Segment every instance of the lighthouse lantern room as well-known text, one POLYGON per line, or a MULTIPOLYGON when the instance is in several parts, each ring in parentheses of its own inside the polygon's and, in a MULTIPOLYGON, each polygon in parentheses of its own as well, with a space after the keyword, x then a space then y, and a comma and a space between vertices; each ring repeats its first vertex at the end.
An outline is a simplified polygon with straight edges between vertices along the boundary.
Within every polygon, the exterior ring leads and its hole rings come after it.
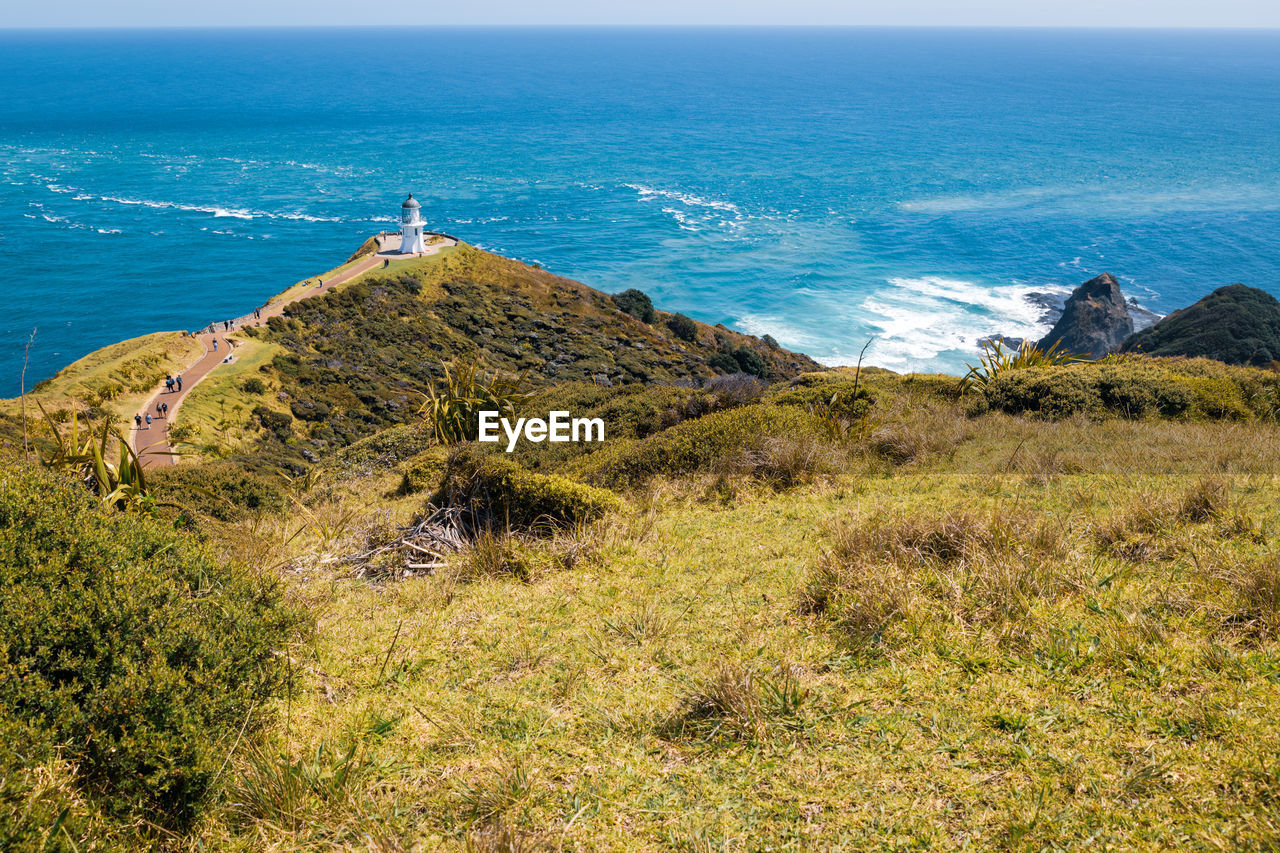
POLYGON ((420 214, 421 204, 410 195, 402 204, 401 221, 402 243, 400 249, 401 254, 414 254, 426 252, 423 236, 423 228, 425 223, 420 214))

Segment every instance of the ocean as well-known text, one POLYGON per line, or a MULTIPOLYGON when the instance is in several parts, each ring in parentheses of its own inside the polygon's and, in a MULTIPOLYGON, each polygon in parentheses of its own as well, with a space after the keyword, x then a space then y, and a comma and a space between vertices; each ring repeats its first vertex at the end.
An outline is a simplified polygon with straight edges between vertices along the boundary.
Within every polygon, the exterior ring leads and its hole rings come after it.
POLYGON ((1033 336, 1048 329, 1037 294, 1063 295, 1090 276, 1110 270, 1143 306, 1163 314, 1237 280, 1280 295, 1280 32, 855 29, 370 29, 0 32, 0 395, 17 395, 25 345, 33 328, 28 385, 104 344, 157 330, 191 329, 250 310, 294 282, 339 264, 373 231, 391 226, 408 191, 421 200, 429 226, 608 291, 642 288, 659 307, 775 339, 831 365, 851 363, 868 340, 867 362, 897 370, 962 371, 985 335, 1033 336))

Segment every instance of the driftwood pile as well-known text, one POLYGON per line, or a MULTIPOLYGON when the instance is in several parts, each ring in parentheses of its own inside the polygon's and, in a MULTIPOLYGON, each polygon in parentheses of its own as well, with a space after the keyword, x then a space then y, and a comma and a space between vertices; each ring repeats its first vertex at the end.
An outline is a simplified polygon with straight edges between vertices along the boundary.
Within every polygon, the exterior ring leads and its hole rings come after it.
POLYGON ((419 572, 433 574, 436 569, 444 567, 446 556, 464 550, 471 538, 470 512, 459 506, 429 507, 425 518, 410 527, 401 529, 400 535, 360 553, 346 556, 343 561, 356 566, 356 577, 384 574, 401 574, 411 577, 419 572))

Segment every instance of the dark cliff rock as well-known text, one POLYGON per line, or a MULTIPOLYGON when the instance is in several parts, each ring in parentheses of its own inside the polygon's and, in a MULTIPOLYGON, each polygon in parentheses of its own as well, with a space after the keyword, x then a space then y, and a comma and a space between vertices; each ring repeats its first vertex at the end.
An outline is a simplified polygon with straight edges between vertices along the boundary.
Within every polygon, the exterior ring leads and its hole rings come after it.
POLYGON ((1124 342, 1123 351, 1159 356, 1200 356, 1238 365, 1266 366, 1280 358, 1280 301, 1264 291, 1241 284, 1234 284, 1216 290, 1190 307, 1174 312, 1150 327, 1133 335, 1124 342))
POLYGON ((1134 332, 1134 323, 1129 313, 1127 303, 1115 278, 1107 272, 1075 288, 1064 307, 1063 313, 1047 336, 1039 342, 1039 348, 1047 349, 1058 342, 1062 350, 1084 356, 1099 358, 1117 349, 1134 332))

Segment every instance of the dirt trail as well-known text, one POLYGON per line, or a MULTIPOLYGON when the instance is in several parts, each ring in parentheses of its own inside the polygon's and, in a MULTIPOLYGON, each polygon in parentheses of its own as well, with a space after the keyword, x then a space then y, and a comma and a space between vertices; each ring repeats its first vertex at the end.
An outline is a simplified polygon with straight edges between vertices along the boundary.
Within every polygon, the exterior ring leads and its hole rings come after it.
MULTIPOLYGON (((235 348, 228 339, 231 333, 242 328, 261 325, 272 317, 282 315, 286 307, 302 299, 322 294, 385 263, 389 259, 404 257, 390 251, 389 247, 399 239, 399 234, 382 234, 378 236, 379 248, 377 252, 351 268, 327 280, 316 277, 322 283, 302 291, 292 298, 271 303, 259 310, 226 323, 215 323, 194 334, 204 347, 205 353, 180 372, 183 381, 182 390, 168 391, 163 381, 138 412, 144 419, 142 428, 132 427, 132 443, 144 466, 148 468, 177 463, 178 458, 168 440, 168 424, 176 415, 183 400, 200 382, 229 357, 234 360, 235 348), (160 417, 156 408, 157 404, 168 404, 167 417, 160 417), (144 418, 150 412, 153 423, 148 427, 144 418)), ((431 255, 448 246, 456 245, 456 241, 447 240, 441 243, 431 245, 423 255, 431 255)))

